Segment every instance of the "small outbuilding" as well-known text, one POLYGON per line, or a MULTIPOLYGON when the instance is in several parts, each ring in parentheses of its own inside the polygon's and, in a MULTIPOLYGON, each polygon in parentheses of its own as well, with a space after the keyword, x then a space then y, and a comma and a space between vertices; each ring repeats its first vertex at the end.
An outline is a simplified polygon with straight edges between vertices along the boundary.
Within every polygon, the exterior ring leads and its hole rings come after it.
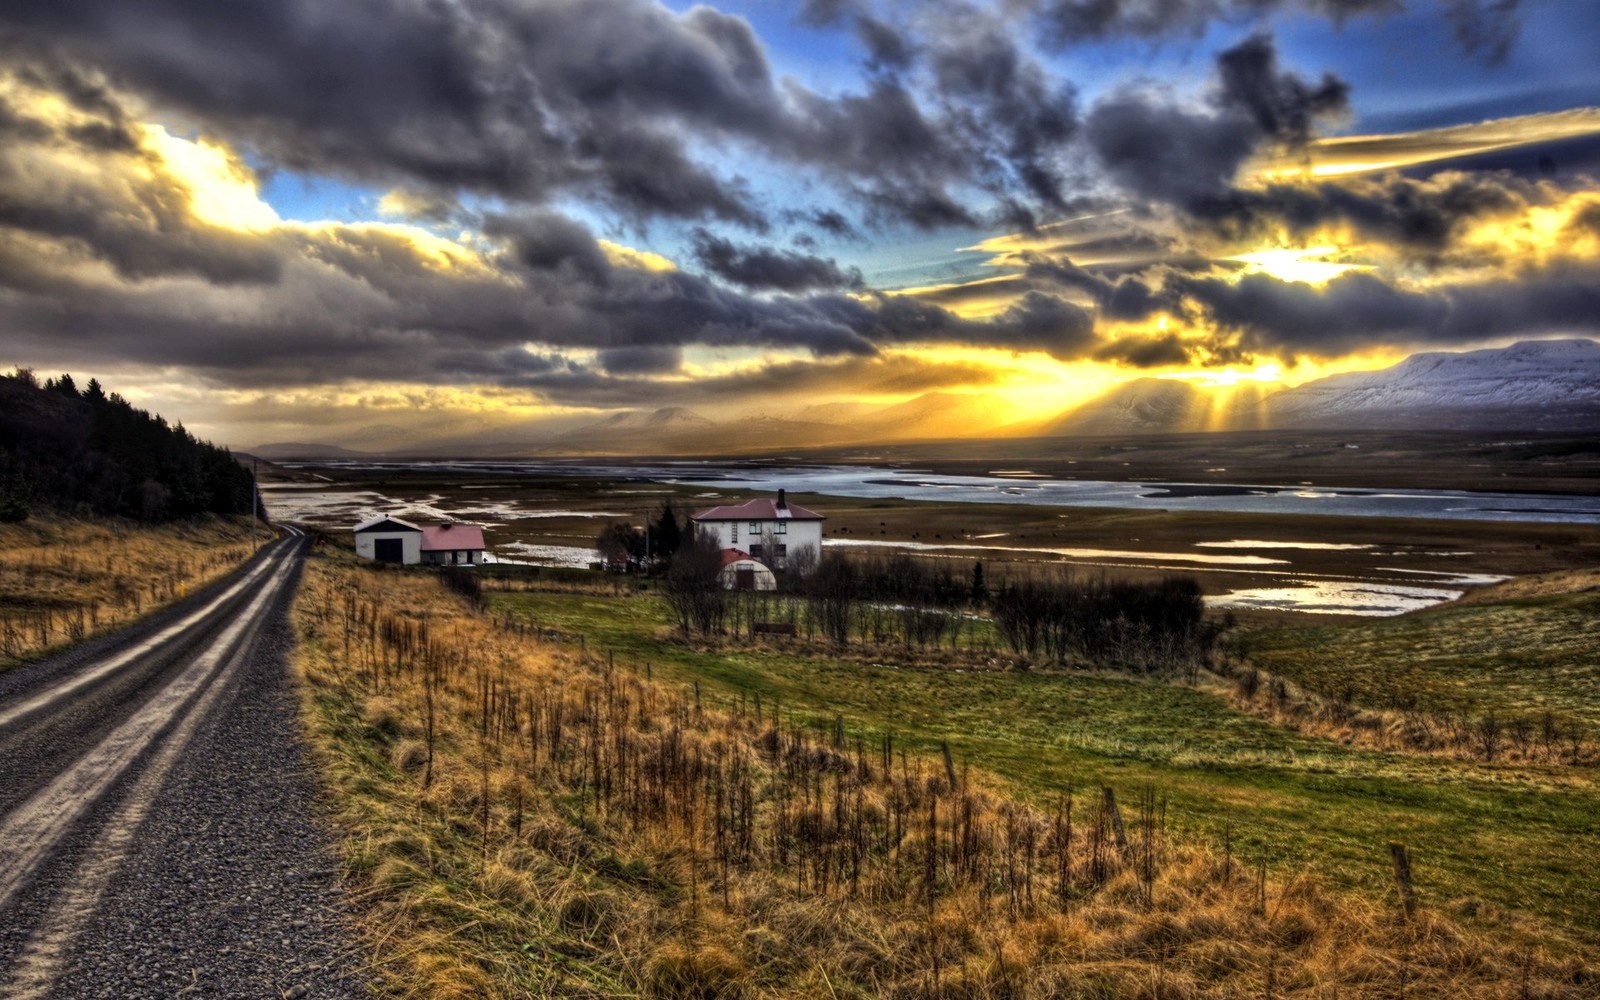
POLYGON ((777 589, 777 578, 768 566, 752 557, 750 553, 735 549, 729 549, 722 552, 723 566, 719 576, 724 589, 736 590, 773 591, 777 589))
POLYGON ((422 562, 424 529, 408 521, 385 515, 379 515, 355 526, 354 531, 357 556, 380 562, 410 565, 422 562))
POLYGON ((422 528, 422 537, 420 549, 422 563, 440 565, 477 565, 482 564, 485 546, 481 525, 447 521, 422 528))

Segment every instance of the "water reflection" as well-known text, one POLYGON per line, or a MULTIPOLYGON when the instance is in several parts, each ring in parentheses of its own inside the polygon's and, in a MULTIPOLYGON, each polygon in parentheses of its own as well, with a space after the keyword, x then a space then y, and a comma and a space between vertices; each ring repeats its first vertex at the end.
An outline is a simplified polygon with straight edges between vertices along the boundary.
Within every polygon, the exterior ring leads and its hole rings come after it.
POLYGON ((1456 599, 1463 591, 1370 582, 1307 580, 1290 586, 1240 589, 1206 597, 1205 602, 1209 607, 1229 609, 1283 610, 1315 614, 1334 614, 1373 617, 1391 616, 1418 610, 1456 599))

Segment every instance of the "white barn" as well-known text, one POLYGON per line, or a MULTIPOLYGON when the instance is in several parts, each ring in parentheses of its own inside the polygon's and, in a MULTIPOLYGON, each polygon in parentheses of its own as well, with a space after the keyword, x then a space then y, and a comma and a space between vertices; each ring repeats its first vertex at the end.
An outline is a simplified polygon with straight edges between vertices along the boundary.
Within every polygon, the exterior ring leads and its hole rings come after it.
POLYGON ((408 565, 424 564, 441 565, 476 566, 483 562, 485 544, 481 525, 447 521, 436 525, 421 526, 400 518, 386 515, 380 515, 354 526, 357 556, 375 561, 408 565))
POLYGON ((395 517, 380 515, 355 526, 354 531, 357 556, 375 561, 411 565, 421 562, 424 531, 421 527, 395 517))
POLYGON ((774 570, 782 570, 798 558, 815 565, 821 554, 823 514, 786 502, 785 490, 779 489, 777 499, 754 499, 743 504, 719 506, 692 515, 696 533, 714 537, 723 553, 737 552, 774 570))

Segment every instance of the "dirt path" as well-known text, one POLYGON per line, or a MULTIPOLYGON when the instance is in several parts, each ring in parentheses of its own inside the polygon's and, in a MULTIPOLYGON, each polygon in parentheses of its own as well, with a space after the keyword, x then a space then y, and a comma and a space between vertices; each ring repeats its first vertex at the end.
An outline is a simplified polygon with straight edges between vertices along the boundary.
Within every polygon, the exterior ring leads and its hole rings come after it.
POLYGON ((294 534, 276 543, 238 574, 133 629, 0 678, 0 979, 0 993, 8 997, 340 997, 372 994, 344 932, 341 895, 326 837, 312 819, 316 787, 297 737, 296 702, 286 663, 293 639, 286 617, 303 558, 304 538, 294 534))

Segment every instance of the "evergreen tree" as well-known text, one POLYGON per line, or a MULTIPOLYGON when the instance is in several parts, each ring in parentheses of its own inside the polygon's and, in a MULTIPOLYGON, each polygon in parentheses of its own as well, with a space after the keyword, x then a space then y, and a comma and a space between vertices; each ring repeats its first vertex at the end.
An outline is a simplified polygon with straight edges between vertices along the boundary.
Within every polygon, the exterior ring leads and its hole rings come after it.
POLYGON ((70 373, 40 384, 30 370, 19 369, 10 376, 0 376, 0 482, 25 484, 25 489, 12 484, 0 492, 1 514, 25 516, 30 507, 39 505, 147 520, 163 520, 203 513, 242 514, 254 510, 254 483, 249 471, 238 464, 227 450, 198 440, 179 424, 171 426, 161 417, 135 408, 115 392, 108 395, 96 379, 80 394, 70 373))
POLYGON ((682 545, 682 533, 673 503, 669 499, 663 505, 654 524, 651 542, 652 556, 669 562, 682 545))

